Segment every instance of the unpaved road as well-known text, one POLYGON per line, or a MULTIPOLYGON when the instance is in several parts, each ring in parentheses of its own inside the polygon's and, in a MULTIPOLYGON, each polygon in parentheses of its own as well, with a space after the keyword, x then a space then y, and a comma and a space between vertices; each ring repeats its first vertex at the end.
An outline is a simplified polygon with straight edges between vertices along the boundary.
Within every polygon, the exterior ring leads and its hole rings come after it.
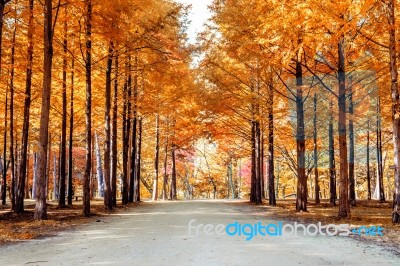
MULTIPOLYGON (((284 237, 259 236, 247 242, 243 236, 213 235, 208 237, 203 231, 197 237, 189 235, 188 226, 189 220, 196 219, 193 225, 204 224, 228 224, 236 221, 240 223, 274 222, 263 209, 236 202, 222 201, 187 201, 185 202, 173 202, 145 203, 129 212, 116 215, 110 218, 101 218, 99 222, 89 224, 72 231, 60 233, 58 236, 41 240, 28 241, 24 243, 0 247, 0 265, 159 265, 300 265, 400 265, 400 258, 378 246, 365 244, 346 237, 312 237, 298 236, 284 237)), ((195 235, 194 229, 191 235, 195 235)))

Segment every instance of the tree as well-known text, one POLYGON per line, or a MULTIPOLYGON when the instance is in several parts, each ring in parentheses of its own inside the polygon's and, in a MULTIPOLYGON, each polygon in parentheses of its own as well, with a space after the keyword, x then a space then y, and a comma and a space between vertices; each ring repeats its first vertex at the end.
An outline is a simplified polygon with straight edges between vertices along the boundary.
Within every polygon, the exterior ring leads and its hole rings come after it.
POLYGON ((40 127, 37 168, 36 193, 36 201, 34 219, 37 220, 43 220, 47 219, 46 192, 46 172, 47 160, 48 138, 49 122, 50 106, 51 84, 52 63, 53 55, 53 30, 52 7, 52 0, 45 0, 44 5, 44 56, 43 69, 44 73, 42 95, 42 104, 40 120, 40 127))

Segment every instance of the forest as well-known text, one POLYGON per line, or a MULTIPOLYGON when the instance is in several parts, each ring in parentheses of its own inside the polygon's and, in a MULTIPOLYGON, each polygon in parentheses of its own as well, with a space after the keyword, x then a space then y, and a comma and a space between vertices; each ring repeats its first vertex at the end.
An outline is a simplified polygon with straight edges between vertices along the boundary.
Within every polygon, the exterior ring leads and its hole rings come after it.
POLYGON ((91 216, 91 199, 102 199, 106 210, 144 200, 227 199, 249 199, 251 203, 276 205, 278 199, 292 198, 298 212, 306 212, 310 201, 317 203, 324 201, 337 208, 337 216, 346 219, 359 200, 376 200, 380 202, 393 202, 392 223, 400 223, 400 103, 398 79, 399 39, 399 9, 397 0, 322 1, 230 0, 214 0, 209 7, 212 15, 194 44, 188 41, 189 6, 169 0, 119 0, 109 1, 87 0, 0 0, 0 150, 1 204, 19 215, 25 212, 24 201, 35 200, 34 220, 46 220, 48 202, 56 202, 61 209, 82 201, 82 215, 91 216))

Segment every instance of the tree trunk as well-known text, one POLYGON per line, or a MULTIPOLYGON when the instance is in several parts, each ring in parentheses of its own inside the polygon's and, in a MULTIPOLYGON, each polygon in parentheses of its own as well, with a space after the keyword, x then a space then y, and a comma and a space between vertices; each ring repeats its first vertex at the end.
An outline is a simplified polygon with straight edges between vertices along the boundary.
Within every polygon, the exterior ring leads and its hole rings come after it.
POLYGON ((353 118, 354 112, 353 95, 353 91, 352 89, 353 85, 352 81, 352 77, 350 77, 349 92, 348 98, 349 102, 349 161, 348 165, 349 169, 349 198, 351 206, 356 206, 355 180, 354 171, 355 148, 354 137, 354 125, 353 118))
POLYGON ((135 71, 133 89, 133 117, 131 141, 132 141, 131 146, 131 156, 130 181, 129 198, 129 202, 133 202, 134 200, 135 182, 136 168, 135 170, 136 165, 137 141, 137 108, 138 86, 138 74, 137 76, 138 60, 137 55, 135 55, 135 71))
MULTIPOLYGON (((60 178, 59 207, 65 207, 66 205, 65 201, 66 191, 66 152, 67 138, 66 140, 67 134, 67 72, 68 64, 67 66, 68 46, 67 35, 68 31, 67 22, 67 18, 64 19, 64 29, 63 50, 64 54, 63 59, 63 63, 62 86, 62 120, 61 137, 60 172, 60 178)), ((66 18, 68 16, 67 10, 68 4, 64 8, 66 18)))
POLYGON ((168 176, 167 172, 168 158, 168 147, 169 141, 168 137, 167 137, 165 145, 164 166, 163 187, 162 188, 162 199, 165 200, 168 198, 167 195, 168 176))
POLYGON ((396 27, 395 4, 396 0, 391 0, 388 2, 389 26, 389 34, 390 38, 389 49, 390 62, 391 82, 392 109, 393 141, 394 154, 395 174, 395 183, 394 181, 395 189, 393 203, 393 208, 392 219, 393 223, 400 223, 400 155, 400 102, 399 95, 398 78, 398 74, 396 42, 396 27))
POLYGON ((47 219, 46 190, 46 174, 47 158, 48 140, 49 124, 50 106, 51 84, 52 63, 53 53, 52 36, 53 32, 52 9, 52 0, 45 0, 44 9, 44 63, 43 67, 44 75, 43 79, 42 102, 40 121, 39 142, 38 153, 37 184, 37 188, 36 203, 34 217, 35 220, 42 220, 47 219))
POLYGON ((334 143, 334 136, 333 119, 333 114, 332 116, 333 109, 333 103, 331 99, 330 103, 329 122, 328 139, 329 137, 328 143, 329 141, 329 174, 330 186, 329 184, 330 190, 330 202, 331 206, 336 206, 337 193, 336 192, 336 171, 335 164, 334 143))
POLYGON ((118 76, 119 66, 118 57, 119 56, 115 55, 115 68, 114 81, 113 104, 112 129, 112 140, 111 145, 112 149, 111 168, 111 177, 112 197, 112 201, 113 207, 117 207, 117 177, 118 147, 117 124, 118 116, 117 118, 118 112, 118 82, 119 74, 118 76))
POLYGON ((318 204, 320 203, 320 195, 319 197, 320 191, 319 181, 318 170, 318 148, 317 139, 318 135, 317 128, 317 96, 315 92, 314 97, 314 121, 313 119, 314 131, 313 137, 314 143, 314 173, 315 181, 314 179, 315 187, 315 203, 318 204))
POLYGON ((91 0, 85 0, 86 15, 85 22, 86 54, 85 64, 86 80, 86 101, 85 105, 86 133, 85 131, 86 139, 86 146, 85 167, 83 193, 83 215, 87 217, 90 216, 90 182, 92 162, 91 146, 92 142, 92 123, 91 119, 92 113, 91 107, 92 101, 92 94, 91 69, 92 65, 91 54, 92 40, 91 42, 92 20, 92 4, 91 0))
POLYGON ((128 152, 129 154, 129 147, 130 125, 130 101, 131 91, 128 87, 128 80, 130 76, 129 71, 130 73, 129 60, 129 55, 126 59, 125 72, 125 80, 123 90, 124 103, 123 106, 123 115, 122 113, 123 121, 123 160, 122 193, 122 204, 128 204, 128 197, 129 185, 128 178, 129 174, 129 169, 128 165, 129 159, 128 152))
POLYGON ((339 152, 340 164, 339 187, 339 210, 338 215, 340 218, 344 218, 348 217, 350 213, 349 196, 348 164, 347 158, 346 121, 346 78, 345 65, 344 42, 344 36, 341 36, 338 45, 338 71, 339 91, 338 95, 339 97, 338 101, 339 113, 338 129, 339 133, 339 152))
POLYGON ((57 179, 57 159, 56 155, 54 155, 53 164, 53 200, 58 200, 59 198, 59 183, 57 179))
POLYGON ((232 158, 229 158, 228 165, 228 176, 229 188, 231 196, 231 199, 235 199, 236 197, 235 192, 235 188, 233 180, 233 167, 232 158))
POLYGON ((173 142, 171 151, 172 161, 172 173, 171 178, 170 195, 170 199, 172 200, 176 200, 177 198, 177 183, 176 176, 177 178, 176 167, 176 146, 173 142))
POLYGON ((367 152, 366 156, 367 164, 367 182, 368 196, 368 200, 371 200, 371 183, 370 166, 370 121, 368 118, 367 135, 367 152))
POLYGON ((105 148, 104 155, 104 206, 108 211, 112 210, 113 205, 111 189, 111 168, 110 170, 111 162, 111 120, 110 116, 111 110, 111 78, 113 55, 113 44, 114 43, 110 42, 109 51, 107 61, 106 72, 106 76, 105 107, 105 140, 104 144, 105 148))
POLYGON ((262 131, 260 126, 261 133, 260 150, 261 148, 260 155, 260 170, 261 194, 262 200, 266 199, 266 195, 265 178, 265 161, 264 136, 264 131, 263 129, 262 131))
POLYGON ((381 121, 381 113, 380 102, 380 98, 378 95, 377 102, 377 121, 376 136, 377 156, 377 173, 379 182, 378 182, 377 186, 379 186, 379 193, 378 198, 379 196, 379 201, 384 202, 385 200, 384 188, 383 183, 383 170, 382 149, 382 142, 381 121))
POLYGON ((268 193, 269 205, 276 206, 275 178, 274 173, 274 124, 273 103, 274 105, 273 96, 273 91, 274 89, 272 84, 269 84, 268 99, 267 105, 268 121, 268 177, 268 193))
POLYGON ((33 171, 33 175, 32 192, 32 199, 36 199, 36 188, 37 172, 37 153, 34 153, 33 171))
POLYGON ((136 167, 135 182, 134 187, 135 185, 134 196, 134 202, 140 202, 140 190, 141 170, 141 163, 142 143, 143 123, 143 119, 144 118, 140 117, 138 119, 139 126, 138 133, 138 148, 136 162, 136 167))
POLYGON ((298 175, 297 188, 296 211, 307 211, 307 179, 305 171, 305 141, 304 114, 304 110, 303 87, 303 77, 302 68, 300 60, 297 60, 296 65, 296 102, 297 124, 297 132, 296 136, 297 150, 297 177, 298 175))
POLYGON ((27 168, 29 167, 28 160, 28 145, 29 133, 30 115, 31 97, 32 77, 33 55, 33 25, 34 19, 33 14, 34 0, 29 0, 29 11, 28 32, 27 39, 28 43, 27 56, 26 81, 25 86, 25 91, 23 123, 22 137, 21 146, 22 144, 21 157, 21 161, 19 166, 19 170, 18 187, 16 201, 15 212, 20 214, 24 212, 24 203, 25 193, 24 189, 29 182, 26 182, 27 176, 27 168))
POLYGON ((10 85, 10 144, 10 149, 9 154, 10 152, 11 182, 11 210, 15 210, 16 196, 16 185, 15 166, 14 143, 14 87, 15 65, 15 53, 16 31, 16 25, 17 21, 15 18, 14 24, 14 28, 12 40, 11 58, 11 62, 10 85))
POLYGON ((96 167, 98 186, 98 197, 104 198, 104 179, 102 167, 101 153, 99 141, 97 133, 95 135, 95 147, 96 159, 96 163, 97 167, 96 167))
POLYGON ((157 113, 156 118, 156 126, 155 124, 156 132, 156 137, 155 156, 154 167, 155 171, 153 185, 153 189, 152 200, 154 201, 158 199, 158 186, 159 166, 159 140, 160 136, 159 131, 159 116, 157 113))
POLYGON ((7 163, 7 131, 8 111, 8 85, 6 88, 5 111, 4 114, 4 129, 3 148, 3 162, 2 181, 2 191, 1 195, 2 199, 2 205, 6 205, 6 201, 7 195, 6 197, 7 187, 7 168, 8 170, 7 163))
POLYGON ((69 158, 68 169, 68 205, 72 205, 73 183, 73 138, 74 116, 74 73, 75 75, 74 66, 74 58, 72 58, 71 69, 71 85, 70 106, 70 114, 69 135, 69 153, 68 160, 69 158))

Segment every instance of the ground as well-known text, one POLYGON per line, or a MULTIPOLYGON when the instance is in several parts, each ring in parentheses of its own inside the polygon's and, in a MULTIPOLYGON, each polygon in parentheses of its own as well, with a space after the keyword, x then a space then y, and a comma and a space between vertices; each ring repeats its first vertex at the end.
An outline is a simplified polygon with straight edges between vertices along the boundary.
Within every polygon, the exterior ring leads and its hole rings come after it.
POLYGON ((86 224, 77 226, 72 230, 60 232, 55 236, 0 246, 0 265, 196 265, 292 265, 296 264, 317 265, 354 265, 362 263, 369 265, 398 265, 399 255, 393 251, 371 242, 359 241, 353 237, 293 236, 280 237, 266 236, 256 236, 248 242, 244 236, 208 235, 201 229, 196 237, 196 229, 199 224, 225 225, 236 222, 241 223, 275 223, 279 221, 290 222, 279 216, 288 210, 283 207, 254 206, 242 201, 195 201, 185 201, 145 202, 139 205, 112 213, 105 216, 96 216, 86 224), (191 219, 193 228, 189 234, 188 225, 191 219))

